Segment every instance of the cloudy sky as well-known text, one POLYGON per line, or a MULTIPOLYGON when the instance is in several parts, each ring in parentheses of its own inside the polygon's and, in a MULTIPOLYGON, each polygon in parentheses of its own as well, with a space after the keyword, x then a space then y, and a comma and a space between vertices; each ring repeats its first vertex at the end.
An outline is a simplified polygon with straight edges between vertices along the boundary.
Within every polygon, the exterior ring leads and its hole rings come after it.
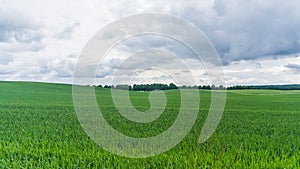
MULTIPOLYGON (((150 1, 142 0, 136 1, 122 0, 114 1, 102 0, 98 1, 94 0, 87 1, 79 0, 74 1, 62 0, 43 1, 37 0, 0 0, 0 80, 40 81, 66 83, 71 83, 77 61, 84 46, 94 34, 106 25, 120 18, 145 12, 156 12, 170 14, 181 17, 192 23, 205 33, 215 47, 222 61, 225 75, 225 85, 276 84, 300 83, 300 2, 297 0, 281 1, 266 0, 264 1, 258 0, 241 1, 235 0, 214 0, 166 1, 156 0, 150 1)), ((203 66, 194 58, 192 53, 173 40, 163 37, 146 35, 129 39, 113 48, 99 67, 97 74, 97 83, 110 84, 115 72, 128 56, 142 50, 151 48, 167 50, 181 58, 189 66, 190 70, 180 69, 181 73, 190 72, 194 75, 197 84, 207 84, 208 80, 203 66)), ((136 59, 137 63, 127 62, 127 67, 131 66, 132 74, 128 73, 128 77, 124 76, 125 80, 129 78, 131 83, 152 82, 165 82, 172 81, 171 75, 164 71, 148 68, 136 70, 135 65, 147 61, 147 54, 143 54, 144 59, 136 59)), ((166 59, 164 63, 161 59, 156 59, 157 63, 152 64, 163 64, 175 67, 173 60, 166 57, 161 57, 166 59)))

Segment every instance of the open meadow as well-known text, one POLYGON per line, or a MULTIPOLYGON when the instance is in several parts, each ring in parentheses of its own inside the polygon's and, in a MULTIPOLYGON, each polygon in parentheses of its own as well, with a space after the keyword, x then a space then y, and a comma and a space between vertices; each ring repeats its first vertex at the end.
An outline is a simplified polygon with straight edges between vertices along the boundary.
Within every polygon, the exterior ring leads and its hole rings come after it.
MULTIPOLYGON (((165 153, 153 157, 138 159, 127 158, 114 155, 102 149, 93 142, 82 129, 74 110, 72 99, 72 85, 23 82, 0 82, 0 168, 288 168, 292 169, 300 168, 300 91, 250 90, 235 90, 227 91, 226 107, 221 121, 212 137, 206 142, 200 145, 197 141, 210 106, 210 90, 200 90, 200 109, 196 123, 190 132, 181 143, 165 153)), ((164 91, 167 97, 167 107, 160 118, 152 122, 144 124, 134 123, 121 116, 114 106, 109 89, 95 88, 98 104, 109 124, 122 133, 135 137, 148 137, 156 135, 170 127, 176 118, 180 103, 179 90, 168 90, 164 91)), ((148 99, 149 92, 138 92, 130 91, 132 104, 139 110, 146 111, 150 106, 148 99)))

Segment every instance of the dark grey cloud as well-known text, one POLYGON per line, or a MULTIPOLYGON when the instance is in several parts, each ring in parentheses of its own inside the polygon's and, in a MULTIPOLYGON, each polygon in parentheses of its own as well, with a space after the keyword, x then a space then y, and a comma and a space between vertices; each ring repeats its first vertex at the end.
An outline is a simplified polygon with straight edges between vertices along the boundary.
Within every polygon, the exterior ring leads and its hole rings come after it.
POLYGON ((45 44, 42 42, 45 36, 42 32, 43 25, 38 21, 37 21, 32 17, 24 13, 17 10, 10 9, 0 8, 0 40, 1 60, 9 55, 13 57, 20 52, 26 51, 35 52, 39 51, 45 48, 45 44))
POLYGON ((164 49, 177 56, 184 59, 189 58, 197 58, 197 56, 193 53, 191 49, 190 49, 181 42, 177 40, 164 36, 157 34, 150 34, 146 33, 148 34, 143 34, 136 36, 131 37, 123 41, 118 45, 115 47, 119 50, 134 53, 141 50, 157 48, 155 49, 164 49))
POLYGON ((0 75, 11 75, 15 73, 15 71, 12 71, 0 70, 0 75))
POLYGON ((108 76, 112 76, 113 75, 113 71, 107 68, 104 68, 103 70, 103 68, 99 70, 96 75, 96 78, 106 78, 108 76))
POLYGON ((45 37, 43 36, 45 35, 40 32, 36 30, 31 30, 28 28, 25 29, 16 31, 17 32, 13 32, 15 40, 17 40, 19 42, 24 43, 41 42, 41 40, 45 37))
MULTIPOLYGON (((213 6, 203 9, 199 5, 199 1, 192 1, 181 6, 183 8, 171 8, 169 12, 188 20, 201 29, 208 37, 212 42, 221 58, 224 65, 228 65, 231 61, 250 60, 272 56, 277 58, 288 55, 300 53, 300 32, 298 29, 300 26, 300 3, 296 0, 286 1, 280 0, 275 2, 271 0, 261 1, 215 0, 213 6)), ((122 50, 134 51, 150 47, 154 48, 159 47, 163 47, 168 50, 173 52, 179 56, 184 58, 191 57, 195 57, 195 55, 189 51, 181 44, 171 39, 167 40, 153 36, 149 38, 144 36, 142 37, 131 37, 132 40, 127 40, 121 43, 127 43, 122 50)), ((106 36, 114 35, 111 33, 106 36)))
MULTIPOLYGON (((148 69, 154 67, 173 68, 176 66, 178 59, 176 56, 169 52, 165 50, 151 49, 147 49, 134 54, 129 57, 123 62, 119 65, 118 69, 120 70, 120 69, 132 71, 134 69, 148 69)), ((182 65, 177 65, 178 68, 182 67, 180 66, 182 65)))
POLYGON ((222 0, 215 0, 215 4, 211 10, 203 11, 199 11, 197 4, 182 11, 181 16, 197 25, 211 40, 215 46, 219 54, 225 62, 230 61, 254 59, 270 56, 290 55, 291 54, 300 53, 300 32, 298 29, 300 26, 300 12, 299 10, 300 4, 298 0, 285 1, 281 0, 277 1, 268 0, 264 1, 246 1, 230 0, 226 1, 222 0))
POLYGON ((71 39, 76 28, 77 27, 81 24, 79 23, 81 22, 77 21, 72 24, 68 26, 64 27, 62 31, 54 35, 54 38, 61 39, 71 39))
POLYGON ((230 60, 248 59, 252 59, 272 55, 287 55, 300 52, 300 33, 297 28, 300 26, 300 19, 299 21, 300 13, 298 12, 299 3, 293 3, 296 1, 288 1, 290 2, 282 1, 259 1, 255 2, 243 1, 236 1, 237 6, 231 6, 225 14, 221 18, 220 28, 228 38, 222 39, 229 42, 229 51, 222 54, 224 58, 230 60))
POLYGON ((180 71, 183 66, 183 63, 178 61, 179 57, 177 57, 172 53, 167 51, 167 50, 151 48, 152 49, 145 49, 133 54, 129 56, 125 60, 120 58, 111 58, 107 61, 99 66, 98 69, 96 78, 104 78, 108 76, 112 76, 114 75, 118 76, 123 75, 134 76, 144 71, 153 70, 154 67, 158 68, 171 69, 175 69, 176 66, 180 71))
POLYGON ((294 71, 300 72, 300 64, 286 64, 288 65, 284 66, 294 71))
POLYGON ((68 58, 78 58, 79 57, 79 53, 72 53, 68 55, 68 58))
POLYGON ((30 43, 35 41, 39 42, 43 39, 44 35, 41 33, 40 28, 42 25, 30 17, 18 11, 12 10, 8 10, 0 8, 0 42, 9 42, 15 40, 22 43, 30 43))

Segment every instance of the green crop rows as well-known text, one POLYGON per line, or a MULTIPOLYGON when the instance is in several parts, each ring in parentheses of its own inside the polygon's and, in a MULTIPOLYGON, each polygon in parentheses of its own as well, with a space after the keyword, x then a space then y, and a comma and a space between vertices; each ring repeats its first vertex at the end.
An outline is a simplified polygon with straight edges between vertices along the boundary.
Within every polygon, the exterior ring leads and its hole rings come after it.
MULTIPOLYGON (((292 168, 300 168, 300 91, 276 91, 258 90, 228 91, 226 107, 221 122, 212 137, 206 142, 202 144, 197 143, 200 132, 210 106, 210 91, 200 91, 201 104, 199 114, 195 125, 183 141, 172 149, 158 156, 140 159, 134 159, 117 156, 105 151, 96 145, 85 133, 80 125, 73 107, 72 98, 72 85, 37 83, 15 82, 0 82, 0 168, 292 168)), ((168 100, 166 109, 160 118, 153 122, 145 124, 134 123, 127 120, 119 114, 113 104, 109 89, 101 89, 97 88, 96 93, 99 106, 110 125, 122 133, 135 137, 148 137, 158 134, 170 127, 176 118, 180 103, 178 90, 171 90, 165 91, 168 100)), ((147 92, 131 92, 130 96, 134 106, 139 110, 147 110, 150 106, 147 92)))

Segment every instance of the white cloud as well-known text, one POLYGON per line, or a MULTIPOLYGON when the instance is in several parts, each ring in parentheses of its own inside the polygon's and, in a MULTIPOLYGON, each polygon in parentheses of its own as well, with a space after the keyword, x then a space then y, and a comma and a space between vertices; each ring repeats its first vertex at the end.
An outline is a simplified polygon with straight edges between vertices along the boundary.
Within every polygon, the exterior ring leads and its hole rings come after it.
POLYGON ((248 85, 255 84, 259 85, 268 84, 291 84, 300 83, 300 74, 295 72, 294 71, 296 65, 300 65, 300 56, 291 56, 287 57, 283 57, 276 59, 272 57, 268 57, 260 59, 253 61, 245 60, 233 62, 233 63, 224 67, 225 74, 226 78, 226 84, 230 86, 231 85, 239 84, 244 85, 248 85))
MULTIPOLYGON (((151 1, 142 0, 136 1, 122 0, 118 1, 98 0, 85 1, 81 0, 77 1, 59 0, 48 1, 30 0, 26 1, 8 0, 1 0, 0 5, 0 80, 25 80, 42 81, 71 82, 72 73, 80 52, 86 43, 100 28, 119 18, 142 12, 162 12, 180 16, 198 26, 211 39, 223 61, 228 84, 299 83, 296 78, 300 79, 298 73, 299 57, 290 56, 300 53, 300 33, 298 29, 300 25, 300 3, 296 0, 285 1, 281 0, 275 2, 271 0, 262 1, 256 0, 245 1, 231 0, 214 0, 200 1, 196 0, 186 1, 157 0, 151 1)), ((112 58, 104 63, 102 73, 97 75, 106 81, 111 75, 112 70, 121 62, 121 58, 142 49, 153 47, 164 49, 185 59, 193 69, 192 73, 199 77, 196 82, 203 83, 208 82, 208 77, 204 77, 205 71, 195 60, 191 60, 194 56, 176 42, 153 37, 149 40, 134 38, 111 53, 112 58)))

